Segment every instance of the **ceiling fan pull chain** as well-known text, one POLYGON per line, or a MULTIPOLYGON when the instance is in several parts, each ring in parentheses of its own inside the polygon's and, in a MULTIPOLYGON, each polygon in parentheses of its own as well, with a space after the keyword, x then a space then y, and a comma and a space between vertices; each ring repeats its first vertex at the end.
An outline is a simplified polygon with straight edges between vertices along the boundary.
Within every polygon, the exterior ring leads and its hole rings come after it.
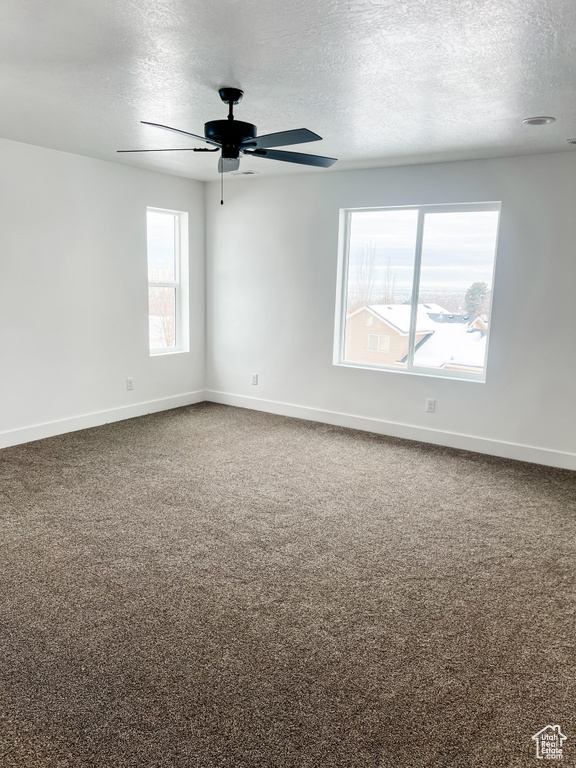
POLYGON ((220 174, 221 178, 221 205, 225 204, 224 203, 223 198, 223 166, 221 166, 221 170, 220 174))

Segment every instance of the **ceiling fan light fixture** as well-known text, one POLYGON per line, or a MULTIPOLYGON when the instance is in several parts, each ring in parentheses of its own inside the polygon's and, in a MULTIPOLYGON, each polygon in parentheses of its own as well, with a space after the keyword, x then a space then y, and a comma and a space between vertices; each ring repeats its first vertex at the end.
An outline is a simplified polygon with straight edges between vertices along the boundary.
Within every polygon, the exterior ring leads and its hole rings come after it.
POLYGON ((555 122, 556 118, 549 116, 537 116, 533 117, 529 117, 522 120, 522 123, 527 125, 536 126, 546 125, 555 122))

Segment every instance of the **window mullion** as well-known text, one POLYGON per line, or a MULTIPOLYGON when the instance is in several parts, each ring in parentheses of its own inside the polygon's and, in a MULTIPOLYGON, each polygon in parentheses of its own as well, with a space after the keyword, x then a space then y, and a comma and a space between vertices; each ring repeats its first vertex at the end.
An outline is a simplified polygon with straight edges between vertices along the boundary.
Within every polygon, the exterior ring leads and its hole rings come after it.
POLYGON ((422 255, 424 220, 425 215, 423 210, 419 208, 418 213, 417 231, 415 251, 414 272, 411 306, 411 313, 409 333, 409 341, 407 361, 407 370, 412 370, 415 350, 415 340, 418 317, 418 304, 420 280, 420 274, 422 255))

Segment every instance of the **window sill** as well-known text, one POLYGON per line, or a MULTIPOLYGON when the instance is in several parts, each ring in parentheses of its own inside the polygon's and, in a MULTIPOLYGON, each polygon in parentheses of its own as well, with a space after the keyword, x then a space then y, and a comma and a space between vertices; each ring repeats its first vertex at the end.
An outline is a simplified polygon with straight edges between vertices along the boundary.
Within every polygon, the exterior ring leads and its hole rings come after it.
POLYGON ((186 349, 163 349, 159 350, 149 350, 149 357, 158 357, 172 355, 188 354, 190 350, 186 349))
POLYGON ((371 365, 367 364, 338 361, 332 364, 337 367, 350 368, 362 370, 375 371, 382 373, 389 373, 414 376, 420 376, 448 380, 462 381, 480 384, 486 383, 486 376, 478 374, 467 374, 463 372, 456 375, 452 373, 430 370, 431 369, 413 370, 408 370, 397 368, 371 365))

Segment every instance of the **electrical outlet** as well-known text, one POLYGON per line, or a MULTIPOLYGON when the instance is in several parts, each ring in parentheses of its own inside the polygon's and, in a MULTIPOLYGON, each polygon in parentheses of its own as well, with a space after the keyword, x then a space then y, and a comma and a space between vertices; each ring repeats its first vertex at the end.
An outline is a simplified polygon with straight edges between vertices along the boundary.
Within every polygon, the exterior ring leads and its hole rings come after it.
POLYGON ((258 374, 252 374, 251 377, 251 384, 254 385, 258 385, 258 374))
POLYGON ((132 391, 134 388, 134 379, 130 377, 126 379, 126 388, 128 391, 132 391))
POLYGON ((426 409, 425 407, 426 412, 430 413, 434 413, 435 412, 436 400, 434 399, 430 398, 426 399, 426 409))

